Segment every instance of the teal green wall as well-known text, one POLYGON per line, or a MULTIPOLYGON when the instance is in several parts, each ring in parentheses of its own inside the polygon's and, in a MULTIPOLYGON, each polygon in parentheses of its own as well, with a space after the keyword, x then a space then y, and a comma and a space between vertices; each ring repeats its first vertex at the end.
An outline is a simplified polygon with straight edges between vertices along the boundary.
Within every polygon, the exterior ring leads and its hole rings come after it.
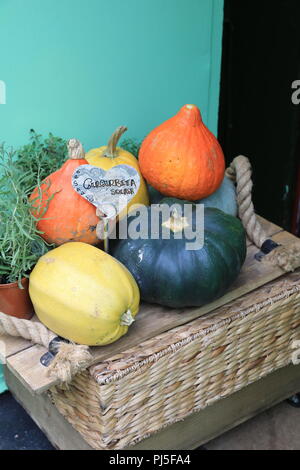
POLYGON ((42 133, 50 131, 65 138, 74 137, 81 139, 87 148, 103 144, 114 128, 122 123, 129 127, 128 136, 141 138, 155 126, 175 113, 184 103, 195 103, 200 107, 204 120, 215 134, 217 125, 223 6, 223 0, 11 0, 0 0, 0 42, 1 46, 0 79, 5 81, 7 90, 7 103, 0 106, 0 140, 16 146, 27 140, 30 127, 42 133))

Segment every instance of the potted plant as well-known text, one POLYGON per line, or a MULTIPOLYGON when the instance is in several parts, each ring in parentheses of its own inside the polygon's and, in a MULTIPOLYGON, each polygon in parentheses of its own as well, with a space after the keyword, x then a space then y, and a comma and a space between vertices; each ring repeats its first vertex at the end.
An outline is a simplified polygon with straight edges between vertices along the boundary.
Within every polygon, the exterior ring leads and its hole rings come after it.
MULTIPOLYGON (((31 318, 33 310, 28 291, 28 280, 29 274, 41 255, 47 252, 50 248, 41 237, 36 227, 37 220, 32 213, 32 204, 35 202, 28 199, 32 189, 32 184, 39 184, 39 164, 37 160, 35 173, 30 168, 25 171, 17 166, 17 153, 11 149, 7 149, 4 145, 0 145, 0 311, 21 318, 31 318)), ((30 157, 38 159, 37 152, 30 157)))

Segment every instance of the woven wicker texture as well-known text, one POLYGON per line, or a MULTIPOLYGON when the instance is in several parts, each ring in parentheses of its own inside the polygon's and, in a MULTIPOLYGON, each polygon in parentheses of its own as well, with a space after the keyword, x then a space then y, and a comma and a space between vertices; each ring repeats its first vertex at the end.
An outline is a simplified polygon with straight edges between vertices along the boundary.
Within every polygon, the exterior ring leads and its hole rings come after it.
POLYGON ((98 449, 122 449, 183 418, 242 388, 291 362, 293 340, 300 340, 300 273, 296 272, 281 278, 216 310, 212 313, 151 339, 76 376, 68 389, 56 388, 51 391, 52 398, 58 409, 92 447, 98 449))

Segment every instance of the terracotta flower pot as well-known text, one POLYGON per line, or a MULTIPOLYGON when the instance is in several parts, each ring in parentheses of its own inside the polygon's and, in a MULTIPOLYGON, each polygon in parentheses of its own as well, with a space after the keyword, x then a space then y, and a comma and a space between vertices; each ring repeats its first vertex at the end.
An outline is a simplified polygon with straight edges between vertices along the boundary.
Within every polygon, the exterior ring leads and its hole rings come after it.
POLYGON ((0 311, 6 314, 19 318, 26 319, 30 319, 34 313, 33 306, 30 299, 28 290, 29 284, 29 278, 23 278, 21 282, 24 289, 20 289, 17 282, 6 284, 0 284, 0 311))

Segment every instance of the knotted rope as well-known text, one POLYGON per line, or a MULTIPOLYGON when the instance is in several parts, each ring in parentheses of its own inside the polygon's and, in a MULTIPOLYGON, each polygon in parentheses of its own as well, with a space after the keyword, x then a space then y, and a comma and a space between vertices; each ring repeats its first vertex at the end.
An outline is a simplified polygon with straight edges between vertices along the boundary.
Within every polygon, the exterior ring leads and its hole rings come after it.
MULTIPOLYGON (((252 190, 253 184, 251 178, 252 172, 249 160, 243 156, 237 156, 226 171, 226 176, 236 182, 236 187, 237 199, 239 210, 239 216, 244 226, 249 238, 260 250, 269 240, 255 213, 252 201, 252 190)), ((92 356, 87 346, 60 342, 58 351, 53 360, 47 369, 47 374, 61 383, 67 384, 71 381, 73 376, 79 372, 85 370, 91 363, 92 356)), ((48 349, 50 343, 57 335, 48 329, 38 321, 34 320, 24 320, 9 316, 0 311, 0 334, 5 334, 13 336, 22 337, 35 343, 43 346, 48 349)), ((276 247, 269 253, 262 258, 273 264, 278 266, 287 272, 292 271, 300 265, 300 252, 298 247, 294 245, 287 248, 273 243, 276 247)))
POLYGON ((273 249, 261 259, 272 264, 278 266, 286 272, 294 271, 300 264, 300 252, 299 247, 295 244, 291 244, 291 246, 287 247, 273 243, 266 234, 255 213, 252 198, 252 191, 253 183, 251 178, 252 174, 251 164, 247 157, 240 155, 234 159, 225 172, 227 177, 236 182, 236 195, 237 199, 239 216, 243 224, 249 239, 259 248, 263 251, 265 247, 271 244, 273 249))
MULTIPOLYGON (((63 383, 69 383, 75 374, 85 369, 91 362, 91 355, 88 346, 81 345, 77 345, 73 343, 65 343, 61 342, 59 347, 59 351, 47 369, 47 375, 63 383)), ((0 312, 0 335, 3 334, 23 338, 43 346, 48 349, 50 342, 58 336, 38 321, 26 320, 16 318, 0 312)))

